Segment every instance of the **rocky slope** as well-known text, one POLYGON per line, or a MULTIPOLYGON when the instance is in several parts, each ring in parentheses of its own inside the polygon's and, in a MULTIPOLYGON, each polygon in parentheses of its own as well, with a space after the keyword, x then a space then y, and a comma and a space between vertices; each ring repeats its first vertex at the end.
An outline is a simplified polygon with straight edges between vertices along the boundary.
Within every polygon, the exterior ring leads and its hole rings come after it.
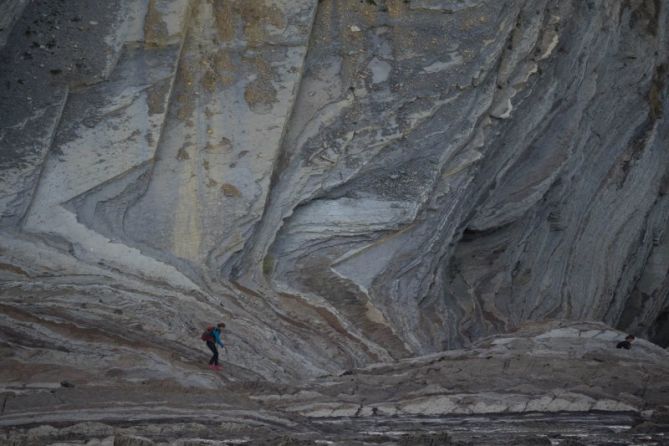
POLYGON ((19 382, 4 388, 0 426, 10 444, 50 444, 146 444, 155 443, 186 444, 360 445, 367 444, 402 445, 491 444, 540 445, 663 444, 665 432, 669 432, 669 352, 641 339, 629 351, 614 348, 621 334, 597 323, 527 325, 511 335, 484 339, 474 347, 405 360, 394 364, 379 364, 289 385, 260 380, 231 382, 227 366, 222 373, 199 371, 225 386, 219 391, 181 386, 171 381, 146 381, 133 386, 118 375, 86 383, 75 378, 61 384, 44 382, 22 387, 19 382))
MULTIPOLYGON (((222 382, 198 368, 204 354, 198 337, 205 324, 224 319, 227 323, 226 379, 288 381, 469 346, 488 335, 515 330, 526 322, 550 319, 600 321, 665 346, 669 345, 669 167, 667 103, 668 4, 663 0, 321 0, 111 0, 107 1, 5 0, 0 3, 0 370, 3 383, 59 383, 65 376, 84 384, 166 382, 202 388, 217 388, 222 382)), ((340 401, 323 398, 321 407, 339 410, 340 401)), ((462 400, 448 396, 439 407, 457 406, 462 400)), ((591 399, 577 399, 583 409, 591 399)))

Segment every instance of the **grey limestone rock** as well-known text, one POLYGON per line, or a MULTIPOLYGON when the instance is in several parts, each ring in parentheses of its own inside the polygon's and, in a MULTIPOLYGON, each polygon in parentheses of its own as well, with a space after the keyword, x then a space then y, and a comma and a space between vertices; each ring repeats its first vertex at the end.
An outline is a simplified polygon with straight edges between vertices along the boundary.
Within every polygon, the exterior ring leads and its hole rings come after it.
POLYGON ((153 446, 155 443, 149 439, 141 437, 135 436, 120 435, 114 437, 113 446, 153 446))
POLYGON ((0 4, 0 49, 5 45, 8 37, 12 30, 14 25, 22 13, 24 9, 30 0, 3 0, 0 4))
MULTIPOLYGON (((118 382, 139 383, 159 380, 212 388, 225 383, 197 368, 203 357, 198 333, 218 319, 228 322, 223 360, 229 379, 288 381, 474 345, 480 339, 542 320, 599 321, 666 347, 669 343, 669 122, 666 114, 669 4, 663 0, 466 0, 120 0, 101 2, 37 0, 0 2, 0 286, 2 377, 10 382, 118 382), (53 370, 30 366, 55 363, 53 370)), ((555 408, 597 404, 573 394, 531 404, 555 408)), ((464 397, 437 401, 434 411, 465 404, 464 397)), ((429 409, 418 399, 407 413, 429 409)), ((496 395, 484 403, 497 408, 496 395)))
MULTIPOLYGON (((616 350, 614 341, 622 334, 601 323, 528 323, 512 334, 484 338, 469 348, 352 369, 347 373, 285 383, 253 379, 225 368, 224 387, 213 389, 165 378, 134 382, 121 379, 88 381, 68 389, 49 387, 45 377, 29 385, 5 385, 1 398, 0 443, 4 435, 16 444, 102 444, 198 446, 233 444, 266 445, 297 445, 330 444, 335 446, 392 445, 526 445, 571 444, 606 445, 661 444, 666 431, 667 383, 665 378, 669 367, 669 352, 647 341, 638 340, 631 351, 616 350)), ((46 368, 32 362, 31 368, 46 368)))

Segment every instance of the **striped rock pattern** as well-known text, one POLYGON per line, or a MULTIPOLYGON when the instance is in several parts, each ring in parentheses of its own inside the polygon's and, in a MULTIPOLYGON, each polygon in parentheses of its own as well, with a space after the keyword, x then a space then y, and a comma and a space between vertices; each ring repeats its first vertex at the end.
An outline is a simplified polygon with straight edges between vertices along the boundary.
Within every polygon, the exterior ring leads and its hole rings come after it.
POLYGON ((216 387, 221 381, 198 370, 204 356, 198 334, 207 323, 227 321, 225 360, 231 377, 284 380, 464 347, 488 335, 511 331, 524 323, 549 319, 598 321, 669 346, 669 120, 667 116, 668 3, 663 0, 320 0, 113 0, 91 3, 50 0, 11 0, 0 3, 0 354, 3 382, 113 381, 169 380, 185 385, 216 387))

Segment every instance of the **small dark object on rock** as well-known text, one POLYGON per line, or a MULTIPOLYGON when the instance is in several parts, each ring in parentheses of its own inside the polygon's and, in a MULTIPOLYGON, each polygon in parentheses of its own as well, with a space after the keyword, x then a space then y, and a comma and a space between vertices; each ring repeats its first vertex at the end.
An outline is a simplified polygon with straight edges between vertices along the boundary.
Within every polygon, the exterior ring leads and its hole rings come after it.
POLYGON ((52 75, 58 75, 62 73, 62 70, 60 69, 51 69, 50 72, 52 75))
POLYGON ((634 342, 635 338, 636 337, 632 335, 628 335, 625 339, 624 341, 619 342, 615 347, 619 349, 623 348, 628 350, 631 348, 631 344, 634 342))
POLYGON ((68 388, 74 388, 75 386, 75 385, 69 382, 64 380, 65 381, 61 381, 60 385, 63 387, 68 388))

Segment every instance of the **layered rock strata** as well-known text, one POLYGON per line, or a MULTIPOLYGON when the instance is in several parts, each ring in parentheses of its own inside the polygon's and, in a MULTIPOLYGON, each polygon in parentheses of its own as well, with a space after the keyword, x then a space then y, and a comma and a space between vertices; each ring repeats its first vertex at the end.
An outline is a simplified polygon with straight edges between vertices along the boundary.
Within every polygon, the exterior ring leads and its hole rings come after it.
POLYGON ((510 331, 527 321, 554 319, 602 321, 664 345, 668 345, 669 203, 669 152, 667 148, 667 3, 659 0, 580 1, 317 0, 117 0, 98 3, 37 0, 4 2, 0 55, 0 290, 3 369, 31 383, 41 375, 30 364, 55 364, 84 375, 118 369, 128 380, 167 379, 210 386, 210 378, 190 374, 203 325, 219 319, 229 321, 229 360, 235 374, 284 380, 462 347, 491 334, 510 331))
MULTIPOLYGON (((474 445, 562 445, 661 444, 669 426, 668 385, 669 353, 657 346, 640 339, 629 351, 614 348, 622 334, 596 323, 527 325, 512 335, 488 338, 467 349, 408 359, 395 364, 378 364, 294 384, 283 384, 259 380, 228 383, 219 391, 185 387, 169 380, 130 384, 120 376, 109 376, 88 383, 71 375, 62 383, 6 386, 3 390, 0 426, 5 440, 35 444, 127 444, 122 441, 164 444, 332 445, 474 445)), ((221 384, 230 376, 226 366, 220 379, 215 371, 207 373, 221 384)))

